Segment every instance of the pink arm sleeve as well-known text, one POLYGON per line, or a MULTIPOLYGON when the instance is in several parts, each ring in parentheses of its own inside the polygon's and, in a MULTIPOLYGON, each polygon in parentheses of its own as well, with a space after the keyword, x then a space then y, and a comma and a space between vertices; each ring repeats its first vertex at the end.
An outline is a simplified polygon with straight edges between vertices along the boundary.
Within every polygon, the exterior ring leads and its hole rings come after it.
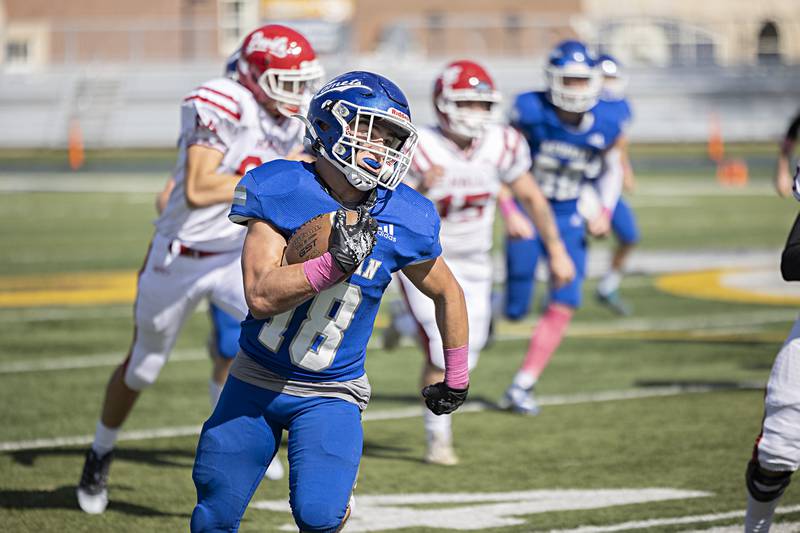
POLYGON ((445 373, 445 377, 444 381, 447 386, 453 389, 465 389, 469 386, 468 346, 466 345, 456 348, 444 348, 445 373))
POLYGON ((339 269, 334 261, 329 251, 314 259, 303 262, 303 270, 305 275, 311 286, 316 292, 320 292, 329 288, 337 283, 344 277, 344 273, 339 269))

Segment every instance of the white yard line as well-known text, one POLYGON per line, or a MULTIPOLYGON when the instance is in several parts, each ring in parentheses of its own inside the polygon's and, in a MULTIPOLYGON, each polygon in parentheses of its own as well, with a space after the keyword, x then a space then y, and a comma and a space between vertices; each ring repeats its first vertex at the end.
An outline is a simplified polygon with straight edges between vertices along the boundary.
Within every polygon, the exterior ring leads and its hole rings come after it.
POLYGON ((126 305, 116 306, 89 307, 77 306, 66 308, 56 308, 36 307, 24 309, 0 310, 0 324, 7 323, 28 323, 50 321, 85 320, 96 318, 133 318, 133 307, 131 303, 126 305))
MULTIPOLYGON (((746 515, 744 511, 731 511, 731 512, 669 518, 627 522, 608 526, 588 526, 571 529, 551 530, 551 533, 598 533, 624 531, 643 529, 647 529, 653 527, 711 522, 736 518, 742 518, 746 515)), ((776 513, 781 514, 793 513, 800 511, 800 505, 777 508, 776 513)))
MULTIPOLYGON (((542 396, 538 399, 541 406, 561 406, 612 401, 622 401, 636 399, 671 396, 686 394, 711 392, 718 389, 697 386, 689 388, 681 387, 665 387, 611 391, 565 395, 542 396)), ((93 434, 17 441, 0 442, 0 452, 9 452, 90 444, 93 440, 93 434)), ((199 426, 178 426, 120 432, 119 441, 135 441, 197 435, 201 431, 199 426)), ((366 411, 363 417, 364 422, 394 420, 421 417, 423 413, 422 407, 417 406, 401 409, 366 411)), ((477 402, 469 402, 460 409, 462 413, 486 411, 490 406, 477 402)))
MULTIPOLYGON (((730 330, 741 333, 743 328, 779 322, 788 322, 794 320, 794 312, 783 310, 762 310, 764 311, 732 313, 710 317, 706 315, 661 319, 623 319, 593 324, 574 325, 569 332, 571 336, 583 336, 621 334, 626 332, 673 331, 691 330, 693 332, 708 330, 723 332, 730 330)), ((0 363, 0 375, 67 370, 85 369, 114 366, 121 362, 125 354, 120 352, 112 354, 86 355, 70 357, 58 357, 34 360, 28 359, 0 363)), ((501 326, 501 330, 509 327, 519 331, 502 332, 497 335, 498 340, 503 341, 527 339, 534 322, 526 322, 507 326, 501 326)), ((173 352, 169 360, 177 362, 190 362, 207 358, 205 350, 186 350, 173 352)), ((369 346, 370 352, 384 351, 377 345, 380 341, 376 338, 369 346)))
MULTIPOLYGON (((83 356, 51 358, 31 361, 25 360, 0 363, 0 375, 7 374, 15 374, 35 372, 43 372, 59 370, 70 370, 105 367, 119 365, 125 359, 125 353, 121 351, 113 354, 87 355, 83 356)), ((187 350, 185 351, 176 351, 170 356, 170 360, 180 362, 201 360, 209 357, 206 351, 198 350, 187 350)))

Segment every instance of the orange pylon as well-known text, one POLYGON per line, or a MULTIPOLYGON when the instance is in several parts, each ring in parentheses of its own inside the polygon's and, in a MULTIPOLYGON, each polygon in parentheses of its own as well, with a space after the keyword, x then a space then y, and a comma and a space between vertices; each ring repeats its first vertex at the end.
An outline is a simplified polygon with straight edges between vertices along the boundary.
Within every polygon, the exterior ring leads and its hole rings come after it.
POLYGON ((747 164, 743 159, 733 159, 731 160, 725 160, 718 163, 716 176, 719 183, 724 186, 729 186, 742 187, 748 184, 749 176, 749 172, 747 164))
POLYGON ((68 156, 70 168, 73 170, 77 170, 81 168, 85 161, 85 155, 81 128, 79 120, 76 118, 72 118, 70 122, 68 134, 68 156))
POLYGON ((707 151, 709 159, 719 164, 722 162, 724 155, 724 144, 719 117, 716 113, 712 113, 709 120, 709 134, 708 138, 707 151))

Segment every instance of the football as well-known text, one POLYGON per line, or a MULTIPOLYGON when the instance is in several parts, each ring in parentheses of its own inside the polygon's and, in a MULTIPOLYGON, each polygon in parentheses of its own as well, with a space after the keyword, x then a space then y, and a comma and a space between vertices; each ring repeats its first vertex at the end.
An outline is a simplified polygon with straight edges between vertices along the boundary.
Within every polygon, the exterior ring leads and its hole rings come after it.
MULTIPOLYGON (((336 211, 316 216, 303 224, 288 240, 284 253, 283 264, 288 265, 299 263, 318 257, 328 251, 328 243, 333 221, 336 211)), ((358 212, 347 210, 346 215, 346 223, 350 225, 355 224, 358 218, 358 212)))

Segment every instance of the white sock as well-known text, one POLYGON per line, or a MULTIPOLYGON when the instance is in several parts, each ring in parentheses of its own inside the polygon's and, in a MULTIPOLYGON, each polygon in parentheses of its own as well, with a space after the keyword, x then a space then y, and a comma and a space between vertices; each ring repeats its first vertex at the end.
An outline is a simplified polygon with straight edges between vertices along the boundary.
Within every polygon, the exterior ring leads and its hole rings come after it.
POLYGON ((211 407, 212 413, 214 409, 215 409, 220 397, 224 384, 219 384, 215 382, 212 377, 209 381, 209 396, 211 407))
POLYGON ((427 440, 429 444, 435 437, 438 440, 446 442, 452 442, 452 415, 449 414, 437 416, 429 410, 425 408, 424 415, 424 424, 427 440))
POLYGON ((98 420, 94 440, 91 447, 99 456, 103 456, 113 449, 119 433, 119 428, 107 428, 102 422, 98 420))
POLYGON ((622 274, 620 271, 612 269, 599 281, 597 289, 600 294, 607 295, 612 293, 619 289, 622 278, 622 274))
POLYGON ((748 493, 748 502, 745 520, 745 533, 760 533, 769 531, 772 521, 773 515, 780 498, 767 502, 761 502, 755 499, 748 493))
POLYGON ((513 385, 523 389, 527 390, 533 387, 537 383, 537 378, 528 372, 518 371, 515 376, 513 381, 513 385))

